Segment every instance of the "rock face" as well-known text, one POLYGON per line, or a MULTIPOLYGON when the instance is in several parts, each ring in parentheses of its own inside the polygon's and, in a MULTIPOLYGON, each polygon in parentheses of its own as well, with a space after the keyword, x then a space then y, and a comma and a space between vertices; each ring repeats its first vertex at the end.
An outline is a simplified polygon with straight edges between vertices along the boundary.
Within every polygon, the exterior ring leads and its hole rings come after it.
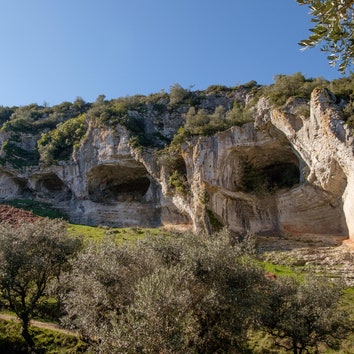
MULTIPOLYGON (((131 146, 129 130, 118 124, 113 127, 90 125, 83 141, 74 151, 70 160, 51 167, 30 167, 20 171, 7 167, 2 167, 0 173, 0 197, 4 199, 32 198, 51 203, 66 212, 72 222, 95 225, 102 224, 114 226, 150 226, 187 224, 194 230, 205 229, 210 231, 224 224, 237 233, 243 233, 249 230, 262 234, 292 234, 307 233, 335 235, 348 235, 354 240, 354 140, 341 118, 330 93, 324 89, 313 91, 310 103, 290 98, 284 109, 272 109, 265 98, 260 100, 254 112, 254 122, 234 127, 209 137, 195 137, 182 144, 182 155, 188 190, 183 193, 177 193, 171 188, 167 169, 158 157, 157 149, 139 149, 131 146), (299 108, 308 106, 310 110, 310 117, 305 117, 299 108)), ((179 118, 165 116, 160 127, 172 137, 183 121, 181 112, 179 118)), ((230 100, 224 99, 223 105, 230 105, 230 100)), ((151 132, 157 128, 149 123, 151 132)), ((204 101, 206 107, 212 103, 204 101)))
POLYGON ((353 235, 353 189, 352 181, 354 169, 353 162, 353 141, 339 117, 327 91, 314 91, 311 103, 311 117, 307 118, 289 113, 296 103, 290 101, 283 111, 271 110, 259 106, 256 124, 247 124, 242 127, 235 127, 209 138, 199 138, 184 147, 184 154, 193 196, 191 217, 196 228, 201 227, 208 228, 207 219, 198 213, 201 193, 206 195, 206 209, 221 223, 229 225, 232 230, 242 233, 246 230, 252 230, 258 233, 316 233, 340 235, 348 234, 353 235))

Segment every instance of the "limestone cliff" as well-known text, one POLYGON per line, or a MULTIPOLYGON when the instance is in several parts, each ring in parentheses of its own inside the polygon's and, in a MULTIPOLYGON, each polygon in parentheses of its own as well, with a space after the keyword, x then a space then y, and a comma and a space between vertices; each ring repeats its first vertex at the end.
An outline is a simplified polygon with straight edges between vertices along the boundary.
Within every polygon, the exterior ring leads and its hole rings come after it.
MULTIPOLYGON (((4 162, 0 170, 0 195, 1 199, 30 198, 47 202, 66 212, 72 222, 95 225, 132 226, 187 225, 194 230, 205 229, 210 231, 225 224, 234 232, 243 233, 249 230, 263 234, 271 233, 288 234, 309 233, 335 235, 348 235, 354 240, 354 138, 341 118, 341 114, 331 94, 325 89, 315 89, 309 102, 290 98, 283 108, 273 108, 265 98, 260 99, 252 111, 253 120, 240 126, 235 126, 209 136, 193 136, 185 140, 180 147, 180 163, 186 189, 178 192, 171 184, 171 172, 163 162, 165 157, 161 151, 163 139, 171 140, 179 127, 183 125, 187 108, 182 108, 178 111, 167 110, 157 113, 154 107, 132 114, 137 119, 145 119, 145 129, 151 135, 162 136, 159 146, 142 147, 132 143, 132 132, 119 122, 109 125, 97 124, 96 120, 89 120, 86 133, 73 150, 68 160, 49 165, 39 164, 19 169, 4 162), (310 116, 304 114, 303 107, 310 110, 310 116), (154 119, 154 114, 158 115, 158 120, 154 119)), ((236 101, 246 101, 251 99, 251 92, 243 90, 233 94, 203 97, 199 105, 206 110, 217 106, 230 107, 236 101)), ((0 142, 6 141, 3 135, 0 142)))
MULTIPOLYGON (((248 123, 241 127, 235 127, 211 137, 200 137, 184 145, 183 151, 192 192, 191 201, 185 211, 190 210, 190 215, 195 227, 210 227, 210 212, 220 223, 228 225, 233 231, 242 232, 249 229, 259 233, 315 233, 354 236, 353 213, 353 175, 354 171, 353 138, 341 119, 332 99, 327 90, 315 90, 310 101, 310 118, 296 114, 296 107, 304 103, 290 100, 282 110, 269 108, 266 101, 262 101, 258 104, 255 123, 248 123), (201 208, 202 200, 205 206, 201 208)), ((188 203, 180 203, 181 207, 188 203)))

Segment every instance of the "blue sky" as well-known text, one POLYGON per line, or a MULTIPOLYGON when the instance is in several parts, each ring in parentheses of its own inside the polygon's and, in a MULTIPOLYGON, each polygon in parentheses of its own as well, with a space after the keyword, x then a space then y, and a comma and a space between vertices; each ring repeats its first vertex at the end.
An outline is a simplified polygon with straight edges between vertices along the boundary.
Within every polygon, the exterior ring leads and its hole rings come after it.
POLYGON ((308 35, 308 30, 311 26, 308 9, 297 4, 295 0, 0 0, 0 106, 20 106, 32 103, 53 105, 80 97, 89 102, 95 101, 99 94, 105 94, 107 99, 136 94, 148 94, 169 89, 175 82, 186 88, 203 89, 213 84, 232 86, 254 80, 261 84, 271 84, 276 74, 290 74, 301 72, 307 77, 323 77, 330 80, 340 76, 336 69, 329 67, 324 53, 317 49, 301 51, 297 43, 308 35))

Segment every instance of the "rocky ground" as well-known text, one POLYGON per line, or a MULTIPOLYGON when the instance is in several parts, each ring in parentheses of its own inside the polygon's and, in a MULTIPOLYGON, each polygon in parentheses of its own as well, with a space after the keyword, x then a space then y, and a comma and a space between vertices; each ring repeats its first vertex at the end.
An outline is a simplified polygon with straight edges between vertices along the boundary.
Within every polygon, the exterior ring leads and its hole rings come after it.
POLYGON ((279 237, 258 237, 258 248, 259 256, 263 259, 273 263, 293 267, 302 270, 308 270, 321 275, 333 278, 342 278, 348 286, 354 286, 354 247, 345 237, 339 236, 317 235, 308 234, 304 235, 279 237))

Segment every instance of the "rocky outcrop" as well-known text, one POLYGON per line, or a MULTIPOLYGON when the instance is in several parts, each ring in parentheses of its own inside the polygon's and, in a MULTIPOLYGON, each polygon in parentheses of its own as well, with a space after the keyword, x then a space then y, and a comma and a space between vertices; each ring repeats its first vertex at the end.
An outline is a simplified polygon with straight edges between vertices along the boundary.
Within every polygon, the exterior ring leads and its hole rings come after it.
POLYGON ((328 219, 328 224, 343 224, 342 232, 354 236, 354 196, 353 192, 354 164, 354 137, 342 120, 340 112, 335 105, 333 96, 325 89, 317 89, 313 92, 310 104, 310 119, 274 110, 271 121, 274 126, 282 130, 306 166, 306 182, 325 196, 324 200, 332 210, 337 209, 341 212, 342 217, 334 220, 328 219))
MULTIPOLYGON (((47 167, 36 166, 18 170, 4 166, 0 172, 0 197, 7 199, 27 197, 49 202, 67 213, 72 222, 96 225, 103 224, 114 226, 150 226, 187 224, 194 230, 205 229, 210 231, 225 224, 236 233, 243 233, 249 230, 261 234, 296 234, 307 233, 334 235, 348 235, 354 239, 354 147, 353 137, 343 122, 330 93, 323 89, 313 91, 310 103, 291 98, 282 109, 273 109, 265 98, 259 101, 254 112, 254 122, 235 127, 208 137, 194 137, 182 144, 181 155, 188 188, 182 194, 174 191, 169 182, 169 172, 158 155, 157 149, 131 147, 129 130, 119 124, 109 127, 90 123, 86 134, 80 145, 76 147, 69 161, 47 167), (310 110, 310 117, 303 113, 310 110)), ((180 111, 178 119, 166 111, 159 123, 163 132, 171 137, 182 123, 184 111, 180 111)), ((155 135, 157 126, 150 116, 146 123, 150 133, 155 135)), ((225 107, 231 104, 233 98, 226 98, 221 101, 225 107)), ((202 106, 209 109, 213 103, 204 99, 202 106)))
POLYGON ((183 155, 186 163, 188 180, 191 186, 191 196, 178 204, 192 218, 194 228, 213 228, 213 222, 228 225, 233 231, 241 233, 250 230, 259 233, 312 233, 334 235, 349 235, 354 238, 353 219, 354 204, 353 183, 354 164, 353 147, 353 137, 343 122, 331 96, 327 90, 314 90, 310 104, 310 118, 296 112, 307 103, 290 99, 284 109, 271 109, 264 100, 259 101, 255 124, 251 123, 239 127, 235 127, 211 137, 200 137, 190 141, 183 146, 183 155))

